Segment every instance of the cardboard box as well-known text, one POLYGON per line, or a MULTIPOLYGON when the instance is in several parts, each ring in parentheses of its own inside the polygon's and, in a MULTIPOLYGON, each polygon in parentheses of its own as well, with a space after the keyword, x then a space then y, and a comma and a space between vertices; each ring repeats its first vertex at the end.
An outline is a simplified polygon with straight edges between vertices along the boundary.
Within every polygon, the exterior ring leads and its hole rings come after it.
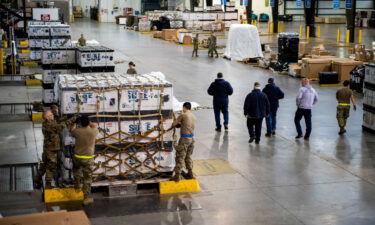
POLYGON ((308 54, 308 42, 299 42, 299 54, 303 55, 308 54))
POLYGON ((192 37, 190 36, 185 35, 183 38, 183 44, 190 45, 192 44, 192 37))
POLYGON ((176 38, 177 38, 176 33, 176 29, 163 29, 162 32, 162 39, 167 40, 172 40, 176 38))
POLYGON ((366 53, 363 51, 359 52, 356 52, 355 55, 355 60, 360 61, 366 61, 366 53))
POLYGON ((374 59, 374 50, 368 49, 366 49, 365 52, 365 57, 367 62, 373 61, 374 59))
POLYGON ((296 77, 301 77, 301 68, 302 70, 301 66, 300 66, 297 64, 289 64, 288 74, 291 76, 296 77))
POLYGON ((153 36, 155 38, 162 38, 162 31, 156 31, 153 36))
POLYGON ((332 61, 332 71, 338 72, 339 77, 339 81, 342 82, 346 80, 350 80, 350 73, 355 67, 359 65, 363 65, 363 62, 361 61, 355 61, 350 59, 344 58, 346 59, 337 59, 332 61))
POLYGON ((330 24, 345 24, 346 22, 346 17, 326 17, 324 22, 330 24))
POLYGON ((315 17, 315 23, 324 23, 325 22, 325 18, 323 17, 315 17))
POLYGON ((83 225, 89 225, 91 224, 89 220, 84 211, 74 211, 68 212, 65 210, 61 210, 63 211, 51 212, 39 213, 23 215, 6 217, 0 219, 0 225, 9 225, 13 224, 22 225, 58 225, 62 224, 67 225, 74 225, 78 224, 83 225))
POLYGON ((331 71, 331 65, 332 59, 328 58, 327 59, 323 58, 321 59, 317 59, 303 58, 302 61, 301 76, 304 77, 311 79, 318 79, 319 77, 319 72, 327 72, 331 71))

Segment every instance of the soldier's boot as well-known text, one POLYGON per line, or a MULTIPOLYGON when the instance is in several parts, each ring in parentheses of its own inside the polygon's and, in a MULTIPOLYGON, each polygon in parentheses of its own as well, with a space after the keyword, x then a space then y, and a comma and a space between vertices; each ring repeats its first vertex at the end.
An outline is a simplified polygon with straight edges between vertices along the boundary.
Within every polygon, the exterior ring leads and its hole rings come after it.
POLYGON ((180 173, 175 173, 175 175, 171 177, 173 178, 169 179, 172 181, 179 182, 181 180, 181 176, 180 173))
POLYGON ((41 177, 37 175, 37 176, 34 177, 34 186, 36 189, 40 189, 42 186, 42 182, 41 177))
POLYGON ((341 126, 340 127, 339 135, 341 135, 345 133, 346 131, 345 127, 341 126))
POLYGON ((79 180, 75 180, 74 183, 74 188, 76 192, 79 192, 81 189, 81 185, 79 180))
POLYGON ((95 200, 91 197, 85 197, 83 201, 83 205, 88 205, 93 203, 94 201, 95 200))
POLYGON ((51 181, 46 181, 45 184, 45 189, 52 189, 53 188, 52 185, 51 181))
POLYGON ((192 170, 189 170, 187 174, 187 179, 196 179, 196 178, 192 170))

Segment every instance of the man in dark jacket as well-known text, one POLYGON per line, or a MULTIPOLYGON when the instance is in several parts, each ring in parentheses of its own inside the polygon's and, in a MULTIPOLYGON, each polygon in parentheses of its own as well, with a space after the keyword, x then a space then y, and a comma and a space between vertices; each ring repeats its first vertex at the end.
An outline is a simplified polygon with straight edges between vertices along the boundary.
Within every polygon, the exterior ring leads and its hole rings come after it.
POLYGON ((270 113, 269 117, 266 117, 266 121, 267 131, 266 136, 269 137, 276 134, 276 118, 277 112, 279 105, 279 100, 284 98, 284 94, 279 87, 275 85, 274 80, 273 78, 269 78, 268 83, 263 90, 263 92, 267 95, 270 105, 270 113))
POLYGON ((213 81, 207 91, 209 95, 213 96, 213 104, 215 116, 216 126, 216 131, 221 131, 221 127, 220 114, 222 111, 224 118, 224 127, 226 131, 228 130, 229 114, 228 110, 229 100, 228 96, 233 94, 233 89, 230 84, 230 83, 223 79, 223 75, 220 71, 217 75, 217 79, 215 79, 214 83, 213 81))
POLYGON ((249 143, 253 143, 254 139, 256 144, 259 144, 261 135, 262 122, 264 117, 268 117, 270 112, 270 104, 266 95, 261 91, 259 82, 255 82, 253 91, 247 95, 244 105, 244 114, 247 119, 247 125, 250 138, 249 143), (255 132, 253 131, 255 126, 255 132))

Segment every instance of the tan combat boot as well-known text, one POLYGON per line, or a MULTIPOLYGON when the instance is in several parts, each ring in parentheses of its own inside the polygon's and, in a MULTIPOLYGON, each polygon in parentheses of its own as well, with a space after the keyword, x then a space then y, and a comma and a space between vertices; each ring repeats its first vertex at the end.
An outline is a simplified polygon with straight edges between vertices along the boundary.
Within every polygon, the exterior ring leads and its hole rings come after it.
POLYGON ((74 183, 74 188, 77 193, 80 192, 81 188, 81 186, 80 181, 75 180, 74 183))
POLYGON ((196 178, 192 170, 189 170, 187 174, 187 179, 196 179, 196 178))
POLYGON ((45 184, 45 189, 52 189, 53 188, 51 182, 52 181, 46 181, 45 184))
POLYGON ((95 200, 91 197, 85 197, 83 201, 83 205, 85 205, 85 206, 93 203, 94 201, 95 200))
POLYGON ((173 176, 172 176, 170 180, 172 181, 179 182, 181 180, 181 176, 178 172, 178 174, 176 174, 173 176))

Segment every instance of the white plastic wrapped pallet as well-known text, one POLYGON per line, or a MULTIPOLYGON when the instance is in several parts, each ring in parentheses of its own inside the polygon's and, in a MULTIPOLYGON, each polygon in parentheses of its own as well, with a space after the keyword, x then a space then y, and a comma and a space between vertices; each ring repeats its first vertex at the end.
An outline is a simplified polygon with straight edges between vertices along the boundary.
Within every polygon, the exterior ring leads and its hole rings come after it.
POLYGON ((105 47, 103 46, 86 46, 84 47, 77 47, 77 62, 79 66, 84 67, 99 67, 110 66, 114 66, 113 50, 105 47))
POLYGON ((67 47, 68 48, 49 48, 43 49, 42 54, 42 63, 45 64, 75 64, 76 60, 76 57, 75 50, 76 49, 67 47))
POLYGON ((53 69, 47 70, 49 69, 44 69, 43 72, 42 76, 42 80, 44 84, 54 84, 58 75, 65 74, 75 74, 76 72, 76 70, 72 69, 53 69))

